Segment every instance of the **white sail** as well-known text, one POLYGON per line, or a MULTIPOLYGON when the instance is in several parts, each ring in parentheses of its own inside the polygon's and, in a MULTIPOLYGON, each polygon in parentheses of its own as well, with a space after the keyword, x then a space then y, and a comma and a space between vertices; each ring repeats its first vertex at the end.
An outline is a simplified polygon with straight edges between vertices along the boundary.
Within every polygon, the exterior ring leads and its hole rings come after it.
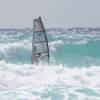
POLYGON ((40 17, 34 20, 34 27, 33 36, 32 51, 32 63, 37 63, 41 61, 48 61, 49 63, 49 51, 48 42, 45 30, 44 26, 42 22, 41 17, 40 17))

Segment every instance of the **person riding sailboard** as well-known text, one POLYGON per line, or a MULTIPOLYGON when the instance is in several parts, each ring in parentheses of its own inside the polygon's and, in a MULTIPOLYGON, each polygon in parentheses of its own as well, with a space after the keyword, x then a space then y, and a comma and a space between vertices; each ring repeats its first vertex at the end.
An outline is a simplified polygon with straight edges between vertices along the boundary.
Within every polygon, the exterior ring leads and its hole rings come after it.
POLYGON ((48 62, 49 64, 49 52, 48 39, 47 38, 45 29, 42 21, 41 17, 34 19, 33 26, 33 35, 32 50, 32 62, 33 64, 37 64, 41 61, 42 62, 43 61, 44 62, 48 62))

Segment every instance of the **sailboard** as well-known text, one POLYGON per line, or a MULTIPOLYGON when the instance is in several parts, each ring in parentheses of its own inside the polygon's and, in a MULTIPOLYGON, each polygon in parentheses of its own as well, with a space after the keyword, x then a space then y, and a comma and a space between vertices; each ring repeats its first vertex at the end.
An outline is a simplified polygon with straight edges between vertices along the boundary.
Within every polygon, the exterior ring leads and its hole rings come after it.
POLYGON ((49 63, 49 52, 48 39, 47 38, 45 29, 42 21, 41 17, 34 19, 33 24, 33 35, 32 50, 32 63, 34 64, 38 64, 40 62, 45 62, 49 63))

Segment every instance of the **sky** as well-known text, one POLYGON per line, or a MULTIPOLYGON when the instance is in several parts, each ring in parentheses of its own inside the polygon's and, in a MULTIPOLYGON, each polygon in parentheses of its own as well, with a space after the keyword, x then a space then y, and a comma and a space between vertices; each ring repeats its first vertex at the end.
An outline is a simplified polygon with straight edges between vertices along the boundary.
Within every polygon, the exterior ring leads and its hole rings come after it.
POLYGON ((33 19, 39 17, 37 16, 41 16, 45 27, 48 28, 59 28, 76 27, 100 27, 100 0, 0 0, 0 28, 32 28, 33 26, 33 19))

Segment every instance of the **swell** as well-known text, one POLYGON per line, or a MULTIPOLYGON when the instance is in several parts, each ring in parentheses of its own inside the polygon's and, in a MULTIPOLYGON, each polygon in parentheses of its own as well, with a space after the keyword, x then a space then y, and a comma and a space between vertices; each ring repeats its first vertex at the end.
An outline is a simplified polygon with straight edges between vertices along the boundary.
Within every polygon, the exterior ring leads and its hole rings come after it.
POLYGON ((5 60, 6 62, 17 63, 29 63, 31 59, 30 57, 31 55, 31 45, 29 41, 25 40, 22 41, 10 43, 4 43, 6 44, 2 43, 0 45, 0 60, 5 60))
POLYGON ((57 62, 58 63, 69 64, 67 65, 76 66, 74 65, 79 66, 84 66, 82 65, 91 66, 92 64, 95 65, 100 65, 100 48, 99 44, 100 46, 100 42, 99 40, 97 41, 89 41, 85 44, 81 44, 77 45, 73 44, 65 44, 59 47, 57 47, 57 49, 55 53, 54 52, 54 56, 57 62))
MULTIPOLYGON (((52 40, 54 41, 49 41, 50 53, 50 62, 53 64, 58 64, 62 63, 64 65, 68 65, 73 67, 77 66, 78 67, 87 66, 96 65, 100 65, 100 48, 99 43, 100 45, 100 40, 93 41, 89 41, 85 44, 76 44, 66 43, 65 41, 61 40, 52 40)), ((30 65, 31 61, 31 51, 32 45, 30 40, 20 40, 22 41, 6 43, 5 44, 3 43, 0 44, 0 60, 5 60, 6 62, 15 63, 20 63, 24 64, 25 63, 29 63, 30 65)))

